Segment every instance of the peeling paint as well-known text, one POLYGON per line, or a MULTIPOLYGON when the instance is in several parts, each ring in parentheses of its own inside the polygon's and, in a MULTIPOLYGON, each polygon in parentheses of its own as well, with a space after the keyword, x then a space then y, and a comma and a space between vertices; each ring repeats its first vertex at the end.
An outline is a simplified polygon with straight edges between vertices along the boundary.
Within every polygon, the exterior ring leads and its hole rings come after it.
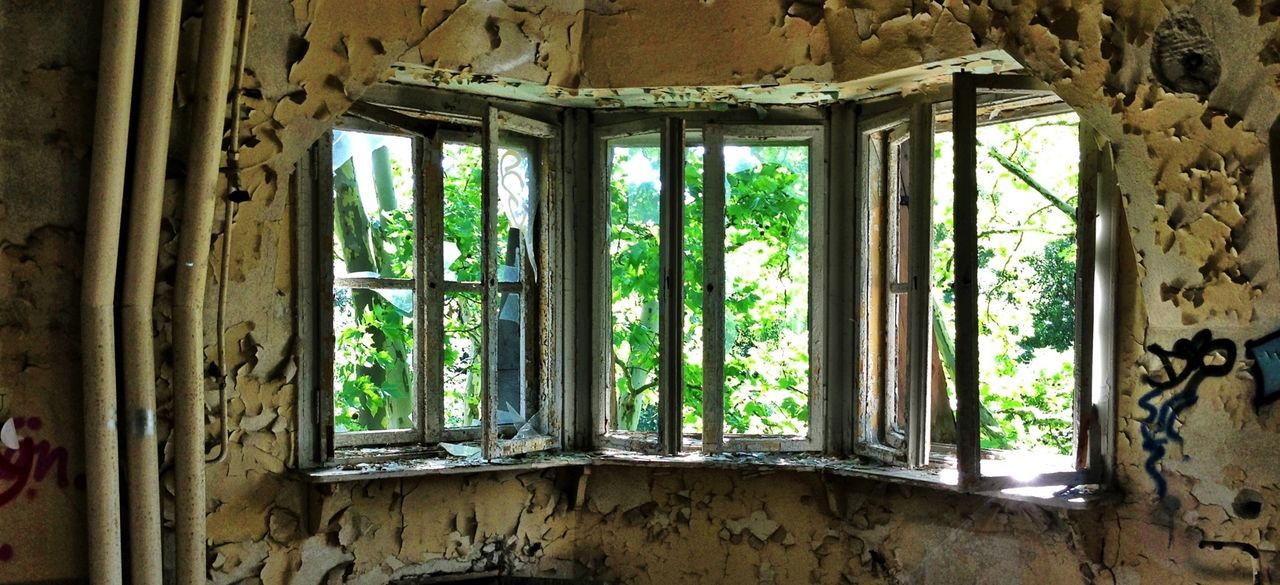
MULTIPOLYGON (((226 460, 209 468, 210 555, 213 583, 375 583, 426 575, 490 571, 643 583, 1135 583, 1250 582, 1254 565, 1245 553, 1201 547, 1203 541, 1263 544, 1280 530, 1280 471, 1270 464, 1280 443, 1280 409, 1253 409, 1256 380, 1244 367, 1202 385, 1197 408, 1180 421, 1182 459, 1164 464, 1169 496, 1160 500, 1146 477, 1142 435, 1142 375, 1156 366, 1142 349, 1208 328, 1239 345, 1280 327, 1280 271, 1267 133, 1280 111, 1277 12, 1259 1, 1094 2, 836 1, 747 2, 654 0, 385 2, 372 11, 363 2, 255 1, 241 161, 251 200, 239 206, 231 255, 228 350, 230 449, 226 460), (1115 145, 1127 222, 1120 256, 1126 284, 1119 293, 1117 481, 1125 494, 1114 506, 1070 512, 922 488, 916 485, 776 468, 652 467, 634 461, 590 467, 579 507, 557 468, 310 485, 295 476, 298 392, 291 176, 305 150, 372 84, 386 80, 579 106, 622 107, 705 106, 709 103, 825 102, 921 88, 959 68, 986 72, 1020 68, 1043 79, 1115 145), (1190 12, 1222 58, 1216 83, 1187 87, 1165 64, 1170 14, 1190 12), (973 59, 999 48, 1018 60, 973 59)), ((0 3, 0 33, 23 48, 0 59, 0 96, 16 107, 0 113, 0 264, 0 389, 10 410, 58 422, 57 444, 79 445, 76 299, 92 108, 97 16, 76 3, 0 3)), ((71 489, 65 499, 43 498, 0 508, 0 541, 11 546, 0 567, 0 582, 83 577, 83 500, 71 489)), ((170 296, 182 165, 171 167, 156 308, 161 396, 158 429, 169 463, 170 296)), ((216 443, 217 381, 208 377, 209 445, 216 443)), ((192 76, 184 70, 177 89, 182 121, 192 76)), ((188 58, 199 20, 183 28, 188 58)), ((1260 567, 1274 571, 1273 554, 1262 549, 1260 567)), ((71 448, 68 466, 79 469, 81 451, 71 448)))

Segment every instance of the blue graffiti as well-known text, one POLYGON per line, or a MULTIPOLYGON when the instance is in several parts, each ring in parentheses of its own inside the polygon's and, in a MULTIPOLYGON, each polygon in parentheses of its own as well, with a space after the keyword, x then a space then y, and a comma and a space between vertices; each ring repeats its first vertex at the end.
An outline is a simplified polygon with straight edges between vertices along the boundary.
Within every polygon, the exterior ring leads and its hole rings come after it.
POLYGON ((1280 330, 1262 337, 1245 343, 1246 357, 1253 360, 1252 372, 1257 386, 1254 402, 1255 407, 1259 408, 1280 399, 1280 330))
POLYGON ((1138 399, 1138 405, 1147 413, 1142 422, 1143 448, 1148 455, 1144 468, 1156 485, 1158 495, 1162 498, 1167 494, 1167 484, 1157 465, 1167 452, 1166 446, 1170 441, 1183 445, 1183 438, 1175 425, 1180 414, 1198 401, 1199 386, 1207 377, 1223 377, 1232 370, 1236 357, 1236 346, 1230 339, 1214 339, 1207 328, 1197 333, 1190 339, 1182 339, 1175 342, 1170 351, 1154 343, 1146 348, 1158 358, 1167 377, 1167 381, 1159 382, 1146 375, 1143 381, 1153 389, 1138 399), (1215 352, 1220 352, 1225 361, 1220 364, 1207 364, 1206 359, 1215 352), (1167 391, 1179 386, 1183 388, 1169 396, 1158 406, 1153 403, 1167 391), (1183 368, 1179 371, 1173 360, 1180 360, 1183 368))

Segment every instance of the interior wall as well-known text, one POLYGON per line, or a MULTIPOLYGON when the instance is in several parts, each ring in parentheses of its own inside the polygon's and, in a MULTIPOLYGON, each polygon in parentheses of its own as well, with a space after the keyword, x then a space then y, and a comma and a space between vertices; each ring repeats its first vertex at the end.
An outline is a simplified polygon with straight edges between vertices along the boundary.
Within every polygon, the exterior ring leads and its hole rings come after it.
POLYGON ((97 4, 65 1, 30 2, 0 1, 0 33, 5 49, 0 61, 0 418, 23 422, 19 452, 0 447, 0 580, 8 582, 76 577, 85 573, 85 486, 78 339, 79 278, 93 113, 99 18, 97 4))
MULTIPOLYGON (((830 0, 817 19, 788 2, 652 0, 454 0, 421 7, 417 0, 384 0, 375 11, 362 2, 257 0, 250 47, 244 177, 253 199, 239 207, 232 249, 228 325, 232 439, 229 459, 209 468, 209 555, 215 583, 381 583, 398 576, 503 568, 517 573, 591 576, 637 583, 843 583, 1250 583, 1252 563, 1240 550, 1204 550, 1202 538, 1267 546, 1275 540, 1280 471, 1270 460, 1280 441, 1275 407, 1256 409, 1243 344, 1280 327, 1276 226, 1265 133, 1280 110, 1275 79, 1280 70, 1275 14, 1254 0, 1135 2, 830 0), (295 460, 297 351, 290 182, 296 161, 350 103, 397 62, 515 78, 564 88, 848 81, 995 47, 1003 48, 1053 87, 1115 144, 1132 246, 1124 246, 1126 319, 1119 324, 1118 504, 1072 513, 929 490, 787 473, 760 475, 719 470, 591 469, 580 500, 564 470, 350 484, 314 493, 285 472, 295 460), (1161 375, 1149 344, 1167 348, 1203 329, 1240 349, 1229 375, 1205 380, 1180 426, 1185 442, 1161 457, 1143 443, 1141 398, 1163 399, 1142 376, 1161 375), (1175 92, 1156 81, 1153 62, 1170 77, 1169 46, 1191 46, 1220 55, 1221 78, 1206 96, 1175 92), (1261 499, 1261 517, 1245 519, 1231 504, 1245 487, 1261 499), (1182 9, 1189 9, 1203 30, 1158 28, 1182 9), (1168 481, 1166 497, 1158 496, 1156 477, 1168 481)), ((0 156, 0 394, 32 443, 2 456, 0 475, 0 583, 83 578, 85 567, 81 459, 76 314, 98 19, 75 2, 0 0, 0 35, 19 42, 0 59, 0 156)), ((157 295, 162 397, 160 437, 168 437, 168 309, 177 218, 169 202, 157 295)), ((210 288, 205 355, 212 362, 214 292, 210 288)), ((184 49, 193 48, 198 19, 187 20, 184 49)), ((210 284, 216 284, 219 240, 213 241, 210 284)), ((172 165, 170 192, 180 191, 181 164, 172 165)), ((189 54, 178 96, 191 82, 189 54)))

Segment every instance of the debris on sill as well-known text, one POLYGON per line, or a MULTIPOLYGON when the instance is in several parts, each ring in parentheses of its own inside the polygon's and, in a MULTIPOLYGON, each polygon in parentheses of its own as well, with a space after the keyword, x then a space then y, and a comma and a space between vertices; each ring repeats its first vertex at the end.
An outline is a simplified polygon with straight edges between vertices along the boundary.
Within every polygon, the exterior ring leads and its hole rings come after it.
POLYGON ((589 464, 589 458, 582 454, 541 452, 487 460, 476 458, 444 457, 424 457, 386 461, 341 464, 328 467, 302 470, 298 471, 309 483, 332 483, 355 480, 362 480, 429 475, 443 475, 495 471, 543 469, 553 467, 578 466, 589 464))

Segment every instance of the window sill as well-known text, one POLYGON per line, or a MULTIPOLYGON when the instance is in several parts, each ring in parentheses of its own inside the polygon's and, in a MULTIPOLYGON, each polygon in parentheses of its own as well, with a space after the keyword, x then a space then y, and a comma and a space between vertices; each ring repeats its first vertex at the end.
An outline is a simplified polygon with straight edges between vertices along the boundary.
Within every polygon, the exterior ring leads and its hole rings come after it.
POLYGON ((360 481, 535 470, 552 468, 597 466, 732 470, 746 472, 785 472, 810 473, 900 484, 959 494, 972 493, 1003 500, 1026 502, 1052 508, 1084 510, 1104 505, 1114 499, 1116 493, 1102 490, 1066 495, 1054 495, 1054 488, 1019 487, 993 491, 965 491, 939 469, 911 469, 861 460, 800 453, 730 453, 712 454, 688 453, 674 456, 656 455, 609 449, 595 452, 560 452, 532 454, 489 461, 436 457, 425 457, 392 461, 351 463, 295 471, 304 482, 317 485, 360 481))
POLYGON ((555 453, 534 454, 490 460, 437 457, 423 457, 385 461, 335 464, 316 468, 295 471, 307 484, 328 484, 383 479, 390 479, 531 470, 589 465, 591 461, 587 454, 554 452, 555 453))

